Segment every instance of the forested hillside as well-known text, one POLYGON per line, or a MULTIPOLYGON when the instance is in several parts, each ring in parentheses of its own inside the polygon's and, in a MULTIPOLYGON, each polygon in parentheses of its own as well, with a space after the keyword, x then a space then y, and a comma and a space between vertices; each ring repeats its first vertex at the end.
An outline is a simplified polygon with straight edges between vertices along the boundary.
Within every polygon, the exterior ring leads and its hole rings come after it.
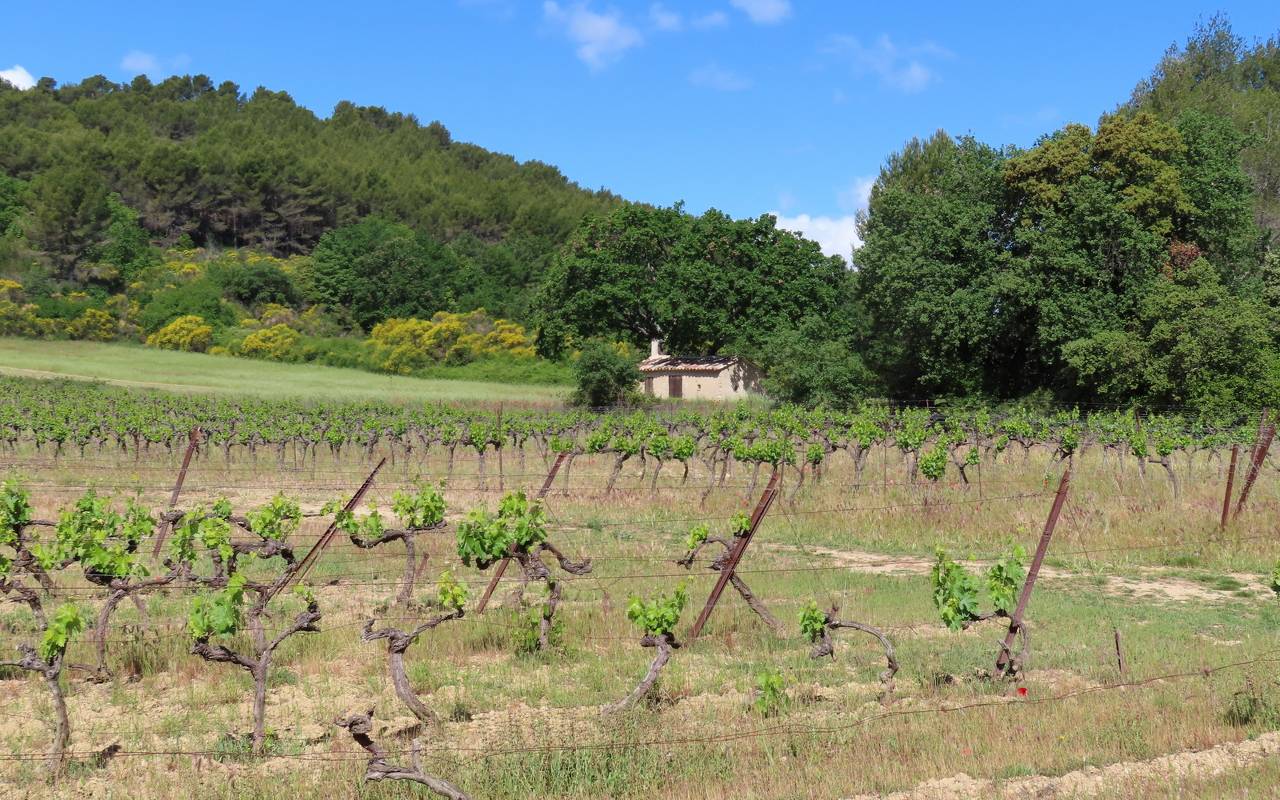
POLYGON ((1166 55, 1128 100, 1095 121, 1073 121, 1023 149, 926 131, 885 160, 860 223, 863 245, 848 264, 763 215, 755 219, 624 202, 608 193, 583 191, 544 163, 524 163, 452 140, 443 125, 344 102, 323 120, 280 93, 215 84, 202 76, 118 85, 97 77, 59 88, 47 79, 25 92, 0 84, 0 335, 141 341, 153 346, 418 374, 485 360, 486 378, 565 380, 566 362, 590 339, 637 354, 656 336, 674 353, 740 353, 762 364, 775 399, 843 407, 869 396, 908 400, 975 398, 1210 408, 1280 404, 1280 46, 1275 39, 1247 44, 1215 17, 1166 55))
POLYGON ((200 75, 173 77, 154 85, 143 75, 126 86, 98 76, 58 87, 48 78, 27 92, 0 84, 0 231, 22 214, 25 253, 0 252, 10 262, 33 254, 50 267, 53 280, 111 284, 97 265, 107 260, 114 203, 132 209, 148 240, 159 246, 253 249, 275 257, 309 253, 325 232, 376 215, 407 226, 436 245, 447 245, 466 282, 451 274, 449 288, 473 302, 504 313, 587 212, 606 210, 618 200, 607 192, 588 192, 569 182, 556 168, 539 162, 522 163, 474 145, 455 142, 441 123, 422 124, 412 116, 341 101, 326 120, 297 105, 288 94, 260 88, 248 94, 236 85, 200 75))

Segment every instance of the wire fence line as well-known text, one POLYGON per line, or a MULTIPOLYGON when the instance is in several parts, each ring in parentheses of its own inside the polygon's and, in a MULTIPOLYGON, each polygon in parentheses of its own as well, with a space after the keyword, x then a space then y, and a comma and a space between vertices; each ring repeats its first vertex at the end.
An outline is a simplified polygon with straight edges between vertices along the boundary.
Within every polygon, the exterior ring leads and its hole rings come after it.
MULTIPOLYGON (((1279 648, 1253 658, 1205 666, 1192 670, 1182 670, 1136 679, 1094 685, 1043 696, 1004 697, 945 706, 887 709, 835 725, 809 725, 785 723, 697 736, 633 738, 599 742, 557 743, 496 748, 437 743, 424 748, 382 748, 386 756, 412 755, 416 751, 472 755, 462 761, 463 765, 510 756, 657 747, 676 747, 731 743, 746 740, 785 737, 829 737, 890 719, 963 713, 995 708, 1044 707, 1106 692, 1148 688, 1165 683, 1207 678, 1259 665, 1280 663, 1279 648)), ((230 755, 223 749, 119 749, 112 754, 112 758, 194 757, 224 758, 230 755)), ((314 762, 368 762, 369 753, 354 750, 350 752, 303 753, 273 753, 258 757, 262 761, 281 759, 314 762)), ((48 753, 37 751, 12 751, 0 754, 0 762, 44 761, 48 753)), ((103 754, 101 750, 66 751, 68 758, 96 758, 103 754)), ((0 712, 0 716, 27 719, 31 717, 0 712)), ((237 760, 249 760, 250 756, 235 754, 237 760)), ((123 725, 115 733, 125 732, 123 725)))

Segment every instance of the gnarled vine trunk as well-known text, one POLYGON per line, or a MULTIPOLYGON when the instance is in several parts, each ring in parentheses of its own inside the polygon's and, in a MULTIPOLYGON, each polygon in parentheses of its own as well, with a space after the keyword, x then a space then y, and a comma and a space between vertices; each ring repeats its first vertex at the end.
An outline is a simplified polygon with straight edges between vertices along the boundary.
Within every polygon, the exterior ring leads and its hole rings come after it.
POLYGON ((426 773, 421 764, 420 743, 415 741, 412 751, 412 767, 397 766, 387 761, 387 754, 371 739, 373 708, 364 713, 334 720, 336 725, 345 729, 351 734, 355 742, 370 754, 365 776, 366 781, 401 780, 419 784, 449 800, 470 800, 469 796, 453 783, 426 773))
POLYGON ((661 671, 668 662, 674 649, 680 647, 671 633, 659 635, 646 634, 641 640, 641 647, 655 647, 657 651, 644 677, 626 697, 615 703, 604 706, 602 710, 603 714, 613 714, 630 707, 650 693, 657 681, 661 671))
POLYGON ((413 689, 404 664, 404 656, 408 648, 417 640, 420 635, 446 621, 460 618, 465 614, 461 608, 450 613, 441 615, 416 627, 412 631, 406 632, 391 628, 374 631, 374 619, 367 620, 362 631, 362 640, 367 642, 383 639, 387 639, 388 668, 394 689, 397 695, 419 721, 428 724, 438 724, 438 718, 421 700, 413 689))
POLYGON ((895 689, 895 677, 899 667, 892 643, 882 631, 875 627, 851 620, 842 620, 835 617, 837 609, 833 608, 825 616, 825 621, 820 638, 811 650, 810 657, 815 659, 827 656, 834 658, 834 644, 829 632, 842 628, 854 629, 875 636, 882 646, 887 664, 886 668, 879 676, 882 686, 880 701, 884 704, 889 704, 895 689))
POLYGON ((271 640, 267 640, 262 618, 268 598, 268 587, 254 587, 259 593, 259 599, 246 615, 254 650, 252 657, 234 651, 222 645, 211 645, 207 638, 198 639, 192 644, 191 652, 211 662, 232 663, 244 669, 252 676, 255 685, 253 706, 254 726, 252 736, 252 753, 261 756, 265 749, 265 726, 266 692, 270 666, 274 652, 288 637, 301 632, 320 632, 316 624, 321 616, 314 601, 309 602, 306 610, 297 615, 292 623, 271 640))

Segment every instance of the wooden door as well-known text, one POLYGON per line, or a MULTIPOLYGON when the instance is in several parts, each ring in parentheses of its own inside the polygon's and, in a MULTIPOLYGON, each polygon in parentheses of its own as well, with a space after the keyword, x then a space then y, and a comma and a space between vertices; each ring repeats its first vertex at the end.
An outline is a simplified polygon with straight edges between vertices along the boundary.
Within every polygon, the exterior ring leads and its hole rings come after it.
POLYGON ((682 398, 683 394, 682 387, 682 376, 678 375, 670 375, 669 379, 668 394, 670 398, 682 398))

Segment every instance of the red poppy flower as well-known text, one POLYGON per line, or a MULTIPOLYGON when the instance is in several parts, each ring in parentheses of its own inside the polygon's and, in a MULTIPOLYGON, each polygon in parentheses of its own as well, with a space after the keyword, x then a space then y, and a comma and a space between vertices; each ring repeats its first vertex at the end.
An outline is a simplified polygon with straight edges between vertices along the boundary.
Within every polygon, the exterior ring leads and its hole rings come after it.
POLYGON ((1025 697, 1027 694, 1027 687, 1018 687, 1017 692, 1020 697, 1025 697))

